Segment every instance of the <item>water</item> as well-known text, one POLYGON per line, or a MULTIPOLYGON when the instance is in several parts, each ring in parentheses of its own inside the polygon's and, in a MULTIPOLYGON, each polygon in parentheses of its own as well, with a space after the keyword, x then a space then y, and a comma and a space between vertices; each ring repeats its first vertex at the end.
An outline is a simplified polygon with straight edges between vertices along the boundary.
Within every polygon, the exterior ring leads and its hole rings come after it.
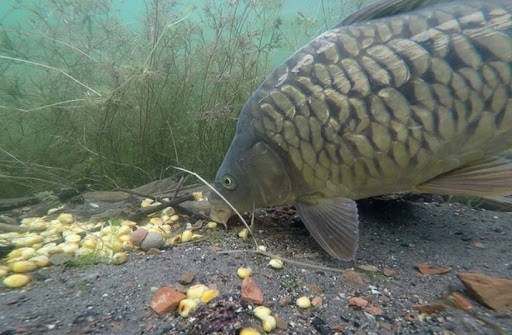
POLYGON ((335 24, 360 5, 360 1, 327 0, 316 2, 305 0, 208 0, 186 1, 156 0, 141 1, 97 0, 41 1, 35 0, 1 0, 0 5, 0 181, 0 198, 30 194, 44 190, 88 184, 97 189, 111 189, 119 186, 130 187, 174 174, 170 166, 179 165, 211 177, 217 168, 232 137, 237 116, 246 100, 268 73, 313 37, 335 24))

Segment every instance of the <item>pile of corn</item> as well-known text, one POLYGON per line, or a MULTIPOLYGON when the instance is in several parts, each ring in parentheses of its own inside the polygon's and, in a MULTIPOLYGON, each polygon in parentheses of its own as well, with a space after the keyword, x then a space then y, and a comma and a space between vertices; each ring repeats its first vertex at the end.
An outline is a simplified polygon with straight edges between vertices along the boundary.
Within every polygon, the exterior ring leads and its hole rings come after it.
MULTIPOLYGON (((51 220, 47 217, 26 218, 22 220, 20 227, 28 231, 23 233, 13 232, 0 234, 0 244, 16 246, 5 258, 0 259, 0 277, 6 287, 14 288, 26 285, 32 278, 24 274, 49 265, 51 257, 56 254, 63 254, 73 257, 94 257, 103 262, 118 265, 124 263, 128 257, 127 252, 138 248, 132 241, 131 233, 138 228, 143 228, 150 232, 157 232, 165 242, 172 245, 193 240, 202 237, 188 229, 182 232, 175 232, 181 227, 178 223, 179 217, 171 206, 157 213, 154 213, 145 225, 138 225, 134 222, 126 220, 118 220, 102 222, 80 222, 73 215, 66 213, 61 214, 55 219, 51 220)), ((141 207, 155 206, 159 204, 150 199, 146 199, 141 203, 141 207)), ((197 200, 202 200, 201 195, 195 195, 197 200)))

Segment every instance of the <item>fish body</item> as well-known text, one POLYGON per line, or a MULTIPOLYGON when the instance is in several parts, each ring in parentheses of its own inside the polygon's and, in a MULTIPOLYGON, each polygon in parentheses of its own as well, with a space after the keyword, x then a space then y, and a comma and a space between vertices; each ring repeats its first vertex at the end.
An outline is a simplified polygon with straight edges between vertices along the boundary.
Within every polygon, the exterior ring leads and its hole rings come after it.
MULTIPOLYGON (((512 1, 504 0, 478 1, 392 0, 379 2, 354 14, 337 26, 314 39, 273 72, 252 95, 242 110, 234 139, 216 177, 216 188, 240 210, 289 203, 295 203, 306 227, 326 251, 338 258, 351 259, 358 247, 357 209, 353 200, 402 191, 465 195, 511 195, 512 168, 509 162, 494 156, 512 146, 512 1)), ((225 211, 226 206, 214 195, 211 200, 214 214, 225 211)))

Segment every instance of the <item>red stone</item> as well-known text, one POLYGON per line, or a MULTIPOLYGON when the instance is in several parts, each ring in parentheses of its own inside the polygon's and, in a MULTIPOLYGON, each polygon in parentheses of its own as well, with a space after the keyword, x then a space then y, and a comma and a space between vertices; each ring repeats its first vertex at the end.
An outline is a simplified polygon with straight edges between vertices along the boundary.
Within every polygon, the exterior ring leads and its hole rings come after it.
POLYGON ((430 314, 441 312, 446 310, 446 305, 438 303, 433 303, 431 304, 417 304, 413 305, 413 308, 417 310, 421 313, 430 314))
POLYGON ((130 237, 133 244, 137 246, 140 246, 142 242, 145 238, 148 233, 148 231, 147 230, 143 228, 140 228, 134 231, 135 232, 130 233, 130 237))
POLYGON ((241 290, 241 296, 242 300, 259 305, 263 304, 263 293, 259 287, 256 284, 252 278, 253 277, 248 277, 243 280, 241 290))
POLYGON ((477 273, 458 273, 457 276, 466 287, 471 294, 480 302, 485 305, 498 312, 512 311, 512 280, 501 278, 488 276, 477 273))
POLYGON ((376 306, 370 306, 367 308, 367 312, 372 315, 377 316, 377 315, 381 315, 383 314, 383 310, 380 307, 376 306))
POLYGON ((355 306, 361 308, 367 307, 369 303, 367 300, 360 297, 353 297, 348 300, 348 304, 352 306, 355 306))
POLYGON ((161 314, 174 311, 177 307, 180 301, 186 297, 184 294, 172 288, 168 287, 163 287, 156 292, 149 304, 152 309, 159 314, 161 314))

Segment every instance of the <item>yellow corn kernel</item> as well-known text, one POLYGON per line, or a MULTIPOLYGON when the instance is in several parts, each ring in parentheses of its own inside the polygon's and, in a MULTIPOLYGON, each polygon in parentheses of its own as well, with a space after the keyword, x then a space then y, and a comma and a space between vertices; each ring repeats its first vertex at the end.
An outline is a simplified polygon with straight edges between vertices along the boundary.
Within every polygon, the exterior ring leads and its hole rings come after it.
POLYGON ((15 262, 10 265, 10 269, 12 272, 19 273, 23 273, 32 271, 36 269, 37 269, 37 264, 33 262, 29 261, 18 261, 16 262, 15 262))
POLYGON ((217 227, 217 223, 213 221, 211 221, 207 223, 206 227, 209 229, 215 229, 217 227))
POLYGON ((162 216, 164 215, 169 216, 169 218, 175 214, 175 211, 173 207, 166 207, 166 208, 162 210, 162 216))
POLYGON ((38 255, 40 256, 36 256, 29 259, 29 261, 33 262, 39 267, 44 267, 48 266, 49 262, 49 258, 47 256, 43 255, 38 255))
POLYGON ((179 220, 179 216, 175 214, 173 216, 172 214, 170 218, 171 222, 177 222, 179 220))
POLYGON ((256 306, 258 307, 254 308, 253 313, 257 318, 263 321, 267 316, 271 315, 271 311, 268 307, 264 306, 256 306))
POLYGON ((12 250, 12 251, 8 253, 7 257, 8 259, 12 259, 21 257, 21 253, 20 249, 16 249, 12 250))
POLYGON ((87 236, 83 241, 82 239, 82 244, 81 242, 82 247, 92 249, 96 248, 97 242, 97 241, 96 237, 91 236, 87 236))
POLYGON ((122 242, 122 250, 130 250, 134 248, 134 246, 132 242, 130 241, 124 241, 126 242, 122 242))
POLYGON ((219 291, 215 289, 208 289, 201 295, 201 299, 200 297, 202 303, 207 303, 219 295, 219 291))
POLYGON ((310 299, 306 296, 301 296, 303 297, 299 297, 296 301, 297 306, 303 309, 306 309, 311 307, 311 303, 310 299))
POLYGON ((208 287, 202 284, 196 284, 198 285, 194 285, 188 288, 187 293, 186 291, 187 298, 194 299, 200 299, 204 292, 205 292, 209 289, 208 287))
POLYGON ((153 217, 155 218, 151 218, 150 223, 150 224, 157 225, 161 225, 163 223, 162 219, 158 217, 153 217))
POLYGON ((123 252, 119 252, 115 254, 114 254, 112 258, 112 264, 117 265, 119 265, 125 263, 128 257, 127 253, 123 252))
POLYGON ((9 271, 9 267, 8 266, 0 265, 0 277, 3 277, 7 275, 9 271))
POLYGON ((41 242, 40 242, 38 243, 37 243, 33 245, 32 244, 32 249, 33 247, 36 251, 37 250, 43 247, 45 245, 41 242))
POLYGON ((68 242, 74 243, 78 242, 82 239, 80 235, 76 234, 70 234, 66 236, 65 237, 65 241, 68 242))
POLYGON ((127 242, 131 241, 131 237, 128 235, 121 235, 118 237, 119 241, 123 242, 127 242))
POLYGON ((247 327, 245 328, 244 328, 240 331, 239 335, 260 335, 260 333, 255 329, 251 327, 247 327))
POLYGON ((144 208, 148 207, 152 205, 154 201, 155 200, 147 198, 145 199, 141 202, 141 207, 144 208))
POLYGON ((21 253, 21 257, 25 259, 28 259, 35 256, 36 255, 36 251, 34 248, 26 247, 25 248, 21 248, 19 249, 21 253))
POLYGON ((181 234, 179 235, 177 235, 169 239, 168 238, 168 243, 170 243, 172 245, 176 245, 180 243, 181 243, 181 234))
POLYGON ((269 264, 269 266, 275 269, 281 269, 283 266, 283 261, 280 259, 271 259, 268 264, 269 264))
POLYGON ((123 225, 119 228, 118 233, 118 235, 125 235, 131 233, 133 231, 131 227, 124 225, 123 225))
POLYGON ((200 192, 193 192, 192 194, 194 198, 195 201, 203 201, 204 199, 202 192, 198 191, 200 192))
POLYGON ((71 214, 63 213, 61 214, 60 214, 57 220, 61 223, 65 225, 67 225, 71 224, 75 221, 72 215, 71 214))
POLYGON ((90 249, 82 247, 75 251, 74 254, 77 257, 87 256, 89 255, 94 251, 90 249))
POLYGON ((262 326, 265 332, 270 332, 276 328, 276 320, 272 315, 268 315, 264 320, 263 318, 262 326))
POLYGON ((184 317, 188 317, 190 312, 191 312, 197 308, 198 304, 197 300, 195 299, 186 298, 184 299, 183 299, 179 302, 178 311, 179 314, 184 317))
POLYGON ((252 275, 252 270, 253 269, 249 268, 242 267, 237 270, 237 274, 239 278, 244 279, 252 275))
POLYGON ((3 280, 3 284, 7 287, 12 288, 16 288, 21 287, 25 285, 30 281, 30 277, 22 274, 15 274, 7 277, 3 280))
POLYGON ((248 238, 248 234, 249 234, 248 230, 245 228, 241 230, 238 234, 239 237, 245 240, 246 239, 248 238))
POLYGON ((193 235, 192 231, 188 230, 186 230, 182 232, 181 237, 181 241, 183 242, 187 242, 193 239, 193 235))
POLYGON ((259 245, 257 248, 259 251, 266 252, 267 250, 266 246, 262 245, 259 245))
POLYGON ((63 252, 67 254, 72 254, 78 250, 79 248, 79 243, 65 242, 60 244, 59 245, 59 246, 62 251, 63 252))

